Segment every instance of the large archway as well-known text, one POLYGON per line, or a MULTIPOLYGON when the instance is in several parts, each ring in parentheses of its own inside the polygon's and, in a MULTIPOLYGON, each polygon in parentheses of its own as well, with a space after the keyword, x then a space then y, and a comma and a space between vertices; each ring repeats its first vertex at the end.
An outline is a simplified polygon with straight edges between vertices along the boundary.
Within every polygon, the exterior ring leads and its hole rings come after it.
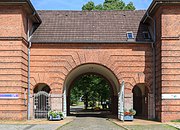
POLYGON ((63 107, 63 111, 65 115, 65 116, 70 114, 70 91, 72 87, 73 81, 75 81, 78 77, 83 75, 86 74, 93 74, 100 75, 106 79, 109 83, 111 87, 112 91, 112 95, 111 98, 112 102, 111 108, 112 106, 112 114, 116 114, 117 116, 118 110, 118 93, 120 89, 120 85, 118 80, 114 73, 108 68, 102 65, 93 63, 88 63, 90 64, 84 64, 79 66, 74 69, 68 74, 64 83, 64 88, 63 95, 64 93, 63 107))
POLYGON ((114 94, 113 89, 111 85, 108 80, 101 75, 100 75, 96 73, 86 73, 82 75, 81 75, 76 79, 73 82, 69 90, 68 94, 69 92, 70 97, 68 100, 69 103, 70 101, 70 115, 84 115, 88 113, 91 115, 106 115, 112 113, 113 106, 115 106, 112 103, 112 99, 114 94))

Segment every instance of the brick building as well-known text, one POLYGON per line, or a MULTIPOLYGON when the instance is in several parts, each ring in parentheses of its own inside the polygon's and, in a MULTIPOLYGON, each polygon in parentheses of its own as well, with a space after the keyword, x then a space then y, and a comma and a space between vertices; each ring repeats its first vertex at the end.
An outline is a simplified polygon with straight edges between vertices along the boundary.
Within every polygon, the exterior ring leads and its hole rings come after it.
POLYGON ((138 110, 143 117, 150 119, 156 119, 163 122, 176 119, 180 119, 180 28, 180 0, 154 0, 150 6, 146 11, 139 10, 133 11, 49 11, 45 10, 41 11, 36 11, 29 0, 1 0, 0 3, 0 119, 7 119, 22 120, 36 118, 38 111, 38 104, 36 96, 43 91, 47 94, 48 100, 43 107, 49 107, 53 110, 58 110, 63 111, 65 115, 69 113, 69 95, 72 83, 79 76, 88 73, 95 73, 103 76, 110 82, 112 89, 112 113, 118 114, 118 94, 121 89, 122 82, 124 81, 125 91, 125 108, 134 108, 138 110))

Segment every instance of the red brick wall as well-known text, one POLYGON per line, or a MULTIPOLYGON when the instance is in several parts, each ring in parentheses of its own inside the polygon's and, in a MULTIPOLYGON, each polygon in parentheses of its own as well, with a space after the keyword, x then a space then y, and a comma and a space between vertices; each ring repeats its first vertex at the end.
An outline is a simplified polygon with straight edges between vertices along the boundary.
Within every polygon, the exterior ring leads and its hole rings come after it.
MULTIPOLYGON (((180 70, 179 72, 180 66, 180 18, 180 6, 167 6, 162 9, 162 45, 161 50, 162 59, 161 57, 162 65, 161 63, 162 69, 162 94, 180 94, 180 70)), ((167 121, 176 119, 180 119, 180 100, 162 100, 162 115, 161 120, 163 121, 167 121)))
POLYGON ((22 7, 16 6, 1 6, 0 15, 0 92, 1 94, 8 93, 13 94, 17 94, 19 95, 19 99, 15 100, 4 100, 0 99, 0 119, 11 119, 18 120, 27 119, 27 104, 25 105, 23 100, 28 98, 23 94, 26 92, 27 86, 27 44, 26 37, 27 39, 25 27, 26 25, 24 18, 24 11, 22 7))
POLYGON ((0 33, 0 37, 22 37, 26 39, 27 39, 26 32, 27 34, 27 23, 25 11, 21 6, 0 6, 0 33))
POLYGON ((26 113, 25 115, 20 112, 22 112, 26 111, 27 108, 26 107, 24 104, 24 96, 25 88, 27 88, 27 48, 20 39, 20 41, 13 41, 7 40, 9 41, 4 41, 0 40, 0 93, 10 93, 19 94, 19 99, 17 100, 0 100, 0 115, 4 115, 5 114, 7 116, 0 116, 1 120, 3 118, 8 118, 12 119, 9 116, 9 114, 16 117, 12 117, 15 119, 21 119, 26 117, 26 113), (17 115, 19 115, 20 116, 15 116, 17 115))
MULTIPOLYGON (((53 94, 62 94, 64 81, 66 77, 71 70, 79 65, 86 63, 96 63, 104 65, 114 72, 120 83, 123 79, 125 82, 125 97, 132 93, 132 90, 135 85, 141 83, 145 83, 148 88, 150 93, 152 92, 152 49, 150 44, 33 44, 31 50, 31 93, 36 84, 41 83, 47 83, 51 88, 53 94)), ((18 120, 26 119, 27 115, 27 107, 24 103, 24 93, 27 88, 27 34, 27 22, 25 10, 23 10, 21 6, 1 6, 0 15, 0 93, 18 93, 20 98, 17 100, 0 100, 0 119, 20 119, 18 120)), ((180 57, 180 42, 179 38, 180 34, 180 28, 179 24, 180 20, 180 10, 179 6, 163 6, 158 9, 154 17, 156 18, 156 35, 157 39, 156 44, 156 117, 162 122, 180 118, 180 100, 161 100, 161 94, 180 94, 180 82, 179 78, 180 72, 180 65, 179 61, 180 57)), ((128 104, 128 98, 126 100, 128 104)))
POLYGON ((180 32, 180 24, 179 26, 180 20, 180 10, 179 6, 167 6, 163 7, 160 7, 155 16, 157 21, 157 28, 156 32, 157 36, 156 49, 156 115, 159 120, 163 122, 172 120, 176 119, 180 119, 180 100, 171 100, 163 99, 162 101, 162 95, 160 94, 179 94, 180 92, 179 85, 180 87, 179 72, 180 66, 179 62, 180 54, 180 44, 179 46, 180 40, 179 41, 180 32))
MULTIPOLYGON (((156 112, 155 116, 156 114, 156 119, 160 121, 161 121, 161 88, 162 84, 161 86, 162 82, 161 77, 162 77, 161 72, 162 74, 161 69, 161 25, 162 27, 161 22, 161 13, 162 9, 160 8, 157 12, 155 16, 153 18, 155 19, 156 23, 156 41, 155 45, 156 51, 155 50, 156 55, 155 53, 156 57, 156 91, 155 89, 156 93, 156 104, 155 106, 156 112)), ((154 27, 153 23, 151 27, 154 28, 154 27)))
POLYGON ((94 63, 103 65, 107 67, 114 72, 120 82, 125 81, 125 88, 126 106, 132 106, 132 90, 135 85, 141 83, 145 83, 151 92, 151 87, 152 81, 152 51, 151 44, 32 44, 31 53, 31 90, 39 83, 45 83, 49 85, 52 91, 50 92, 53 94, 62 94, 64 81, 69 72, 76 67, 85 63, 94 63), (131 98, 128 96, 131 95, 131 98))
POLYGON ((112 70, 116 75, 120 81, 123 79, 129 84, 130 91, 132 87, 138 83, 148 83, 149 80, 152 81, 150 77, 151 77, 152 57, 152 52, 151 45, 145 44, 112 44, 114 45, 106 44, 66 44, 37 44, 33 44, 31 50, 31 72, 32 80, 31 80, 33 87, 38 83, 42 83, 43 82, 48 84, 52 87, 53 91, 60 93, 62 92, 63 81, 67 75, 72 69, 81 64, 88 63, 99 63, 106 66, 112 70), (60 84, 56 86, 58 87, 53 87, 53 82, 57 82, 60 84))
MULTIPOLYGON (((151 45, 145 44, 75 44, 50 44, 47 45, 43 44, 33 44, 31 51, 31 91, 37 83, 47 83, 51 88, 53 94, 62 94, 63 84, 66 77, 71 70, 79 65, 86 63, 98 63, 106 66, 112 70, 120 81, 124 80, 126 88, 126 95, 131 94, 134 86, 139 83, 146 83, 146 84, 150 91, 150 87, 152 80, 152 54, 151 45)), ((12 119, 19 120, 26 119, 27 115, 27 107, 24 103, 24 98, 25 89, 27 89, 27 34, 27 22, 25 10, 20 6, 1 6, 0 15, 0 83, 0 93, 15 93, 19 94, 19 100, 0 100, 0 119, 12 119)))

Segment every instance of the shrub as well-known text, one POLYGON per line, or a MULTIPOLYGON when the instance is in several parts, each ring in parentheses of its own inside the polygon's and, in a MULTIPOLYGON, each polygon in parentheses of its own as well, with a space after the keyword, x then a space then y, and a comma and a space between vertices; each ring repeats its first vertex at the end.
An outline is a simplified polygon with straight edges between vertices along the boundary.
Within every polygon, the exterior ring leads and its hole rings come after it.
POLYGON ((134 114, 135 116, 136 112, 135 110, 131 108, 129 111, 133 116, 134 114))
POLYGON ((129 112, 127 109, 124 109, 124 115, 131 115, 132 116, 136 114, 136 111, 135 110, 131 108, 130 110, 129 108, 129 112))
POLYGON ((63 119, 63 115, 62 112, 58 111, 49 111, 48 114, 48 119, 49 119, 51 115, 53 118, 57 118, 55 117, 60 116, 61 119, 63 119))

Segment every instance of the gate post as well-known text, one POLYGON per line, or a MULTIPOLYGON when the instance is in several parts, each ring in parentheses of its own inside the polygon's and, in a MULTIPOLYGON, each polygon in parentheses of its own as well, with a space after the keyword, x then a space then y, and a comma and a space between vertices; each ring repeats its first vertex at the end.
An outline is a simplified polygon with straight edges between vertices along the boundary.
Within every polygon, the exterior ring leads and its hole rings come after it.
POLYGON ((63 93, 63 114, 65 118, 67 115, 67 101, 66 97, 67 99, 66 92, 66 88, 63 93))
POLYGON ((118 94, 118 119, 119 119, 123 121, 124 121, 124 81, 122 81, 121 86, 120 92, 118 94))

